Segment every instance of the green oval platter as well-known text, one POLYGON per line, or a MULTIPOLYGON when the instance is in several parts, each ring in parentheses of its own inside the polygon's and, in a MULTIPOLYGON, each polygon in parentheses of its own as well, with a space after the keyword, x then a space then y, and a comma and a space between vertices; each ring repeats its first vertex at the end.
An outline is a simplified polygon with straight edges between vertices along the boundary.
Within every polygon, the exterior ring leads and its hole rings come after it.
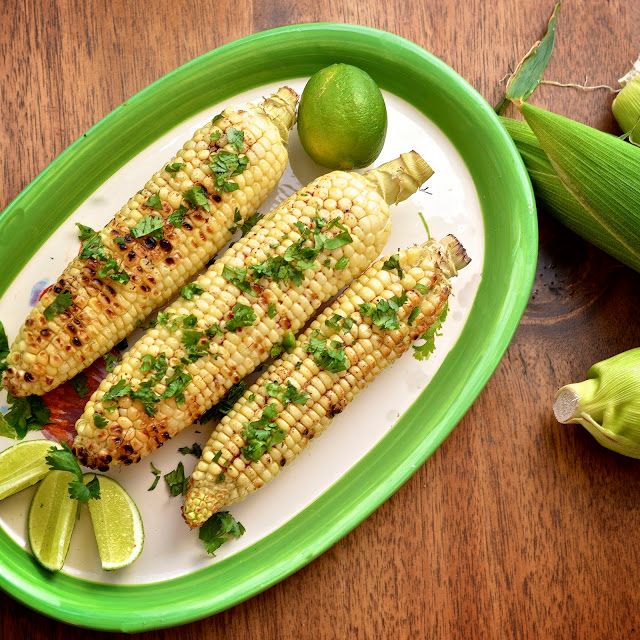
POLYGON ((485 100, 446 64, 413 43, 389 33, 353 25, 320 23, 289 26, 258 33, 218 48, 169 73, 118 107, 68 148, 11 203, 0 217, 0 294, 4 291, 42 243, 41 228, 53 230, 120 166, 177 123, 215 103, 257 86, 287 78, 308 76, 336 60, 356 65, 370 73, 380 86, 409 102, 439 127, 463 157, 479 194, 487 242, 483 277, 471 313, 459 339, 426 389, 379 443, 309 507, 256 544, 206 568, 173 580, 151 584, 118 586, 89 582, 61 574, 49 575, 39 569, 32 557, 0 530, 0 586, 28 606, 62 621, 95 629, 130 632, 172 626, 214 614, 256 594, 298 570, 339 540, 397 490, 440 444, 466 412, 498 364, 518 324, 531 291, 537 256, 537 224, 530 182, 514 145, 485 100), (375 482, 371 481, 370 469, 375 469, 375 482))

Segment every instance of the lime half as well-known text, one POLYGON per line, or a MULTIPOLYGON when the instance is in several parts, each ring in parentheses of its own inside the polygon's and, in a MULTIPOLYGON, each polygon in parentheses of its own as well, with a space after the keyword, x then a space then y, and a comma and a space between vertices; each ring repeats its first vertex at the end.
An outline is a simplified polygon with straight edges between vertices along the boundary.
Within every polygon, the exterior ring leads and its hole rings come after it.
POLYGON ((48 451, 55 443, 42 439, 18 443, 0 453, 0 500, 16 493, 40 481, 50 470, 45 459, 48 451))
POLYGON ((45 478, 36 491, 31 504, 28 521, 28 534, 32 551, 37 560, 48 570, 57 571, 62 568, 68 551, 71 537, 76 520, 78 507, 78 502, 68 496, 68 484, 75 477, 72 473, 64 471, 51 471, 45 478))
MULTIPOLYGON (((88 504, 95 536, 103 570, 113 570, 125 567, 135 561, 142 551, 144 542, 144 535, 142 519, 136 505, 119 483, 105 476, 99 476, 100 492, 100 500, 90 500, 88 504)), ((85 478, 92 478, 94 474, 86 474, 85 478)))

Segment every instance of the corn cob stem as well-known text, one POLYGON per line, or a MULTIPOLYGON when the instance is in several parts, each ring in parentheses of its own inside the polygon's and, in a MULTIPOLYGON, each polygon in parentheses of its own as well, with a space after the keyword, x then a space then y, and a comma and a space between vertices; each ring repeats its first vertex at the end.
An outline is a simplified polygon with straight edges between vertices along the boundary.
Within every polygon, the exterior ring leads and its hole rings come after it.
POLYGON ((92 233, 88 227, 81 254, 71 262, 30 313, 11 348, 3 384, 15 396, 45 393, 73 377, 131 333, 154 309, 165 303, 231 239, 233 224, 253 214, 276 185, 287 164, 287 130, 294 124, 297 94, 285 86, 261 104, 238 110, 227 110, 199 129, 170 162, 154 175, 144 188, 130 199, 102 231, 92 233), (51 305, 60 299, 62 295, 66 305, 52 311, 51 305))
POLYGON ((191 479, 183 508, 184 520, 192 527, 200 526, 216 511, 245 497, 275 477, 286 464, 292 462, 306 445, 328 425, 332 417, 341 411, 374 377, 406 351, 441 315, 450 293, 449 279, 470 261, 458 241, 452 235, 439 242, 431 240, 423 245, 400 252, 398 260, 401 269, 387 270, 384 259, 375 263, 329 307, 325 309, 298 340, 295 350, 273 363, 214 429, 191 479), (264 434, 271 430, 277 443, 270 447, 264 444, 264 434), (333 360, 322 354, 322 344, 330 345, 333 360), (256 436, 251 430, 255 424, 263 431, 256 436), (386 315, 372 313, 373 308, 380 310, 387 309, 386 315))
MULTIPOLYGON (((84 465, 106 469, 110 465, 136 462, 182 430, 222 399, 230 387, 265 361, 284 339, 298 332, 321 305, 360 274, 380 252, 390 233, 389 208, 382 195, 395 199, 408 196, 408 188, 378 191, 379 182, 359 174, 336 171, 317 179, 263 218, 248 235, 237 242, 194 283, 200 293, 191 300, 179 299, 166 309, 159 324, 144 335, 92 396, 77 424, 76 453, 84 465), (146 362, 151 369, 153 361, 162 369, 158 377, 141 369, 146 362), (104 421, 108 428, 99 428, 104 421)), ((427 165, 410 158, 390 164, 395 173, 410 172, 417 186, 430 171, 427 165)))

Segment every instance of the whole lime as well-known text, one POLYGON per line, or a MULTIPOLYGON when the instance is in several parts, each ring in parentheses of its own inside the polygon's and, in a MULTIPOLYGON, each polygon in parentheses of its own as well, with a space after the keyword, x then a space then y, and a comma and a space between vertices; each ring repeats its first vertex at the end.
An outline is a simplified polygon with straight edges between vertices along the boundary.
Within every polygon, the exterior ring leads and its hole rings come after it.
POLYGON ((378 157, 384 144, 387 126, 387 115, 385 103, 380 89, 367 73, 352 65, 337 63, 320 70, 311 77, 303 90, 298 113, 298 132, 303 147, 315 162, 331 169, 348 169, 367 167, 378 157))

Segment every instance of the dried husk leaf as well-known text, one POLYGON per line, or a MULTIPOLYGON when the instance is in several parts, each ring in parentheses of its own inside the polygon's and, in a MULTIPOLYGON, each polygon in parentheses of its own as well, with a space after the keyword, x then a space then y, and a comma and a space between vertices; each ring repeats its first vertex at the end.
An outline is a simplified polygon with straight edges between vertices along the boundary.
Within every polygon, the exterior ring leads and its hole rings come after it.
POLYGON ((592 217, 607 231, 607 236, 590 238, 591 242, 606 242, 607 250, 627 264, 637 265, 640 260, 640 148, 629 144, 619 138, 524 102, 519 107, 563 185, 592 217), (615 247, 608 238, 613 238, 619 246, 615 247))
POLYGON ((563 386, 557 393, 553 408, 559 422, 567 424, 580 424, 586 428, 602 446, 627 456, 640 459, 640 347, 620 354, 596 364, 587 372, 588 379, 582 382, 563 386))
POLYGON ((609 228, 601 223, 600 218, 585 207, 568 191, 556 173, 550 161, 530 127, 525 122, 503 117, 501 121, 516 144, 531 179, 536 197, 559 221, 580 236, 640 273, 640 258, 637 252, 629 252, 618 240, 616 235, 610 232, 609 228))

